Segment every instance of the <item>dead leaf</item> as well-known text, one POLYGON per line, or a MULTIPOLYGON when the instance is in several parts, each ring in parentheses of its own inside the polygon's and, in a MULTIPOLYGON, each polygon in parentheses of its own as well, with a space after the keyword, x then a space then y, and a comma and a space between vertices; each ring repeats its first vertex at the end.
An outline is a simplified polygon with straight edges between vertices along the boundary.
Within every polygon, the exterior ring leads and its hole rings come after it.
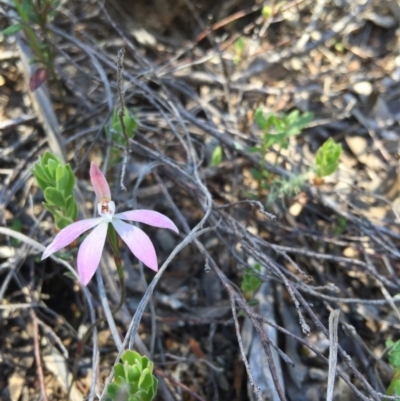
POLYGON ((199 358, 205 359, 206 357, 200 346, 199 342, 194 339, 195 338, 190 338, 189 343, 190 348, 193 353, 199 358))

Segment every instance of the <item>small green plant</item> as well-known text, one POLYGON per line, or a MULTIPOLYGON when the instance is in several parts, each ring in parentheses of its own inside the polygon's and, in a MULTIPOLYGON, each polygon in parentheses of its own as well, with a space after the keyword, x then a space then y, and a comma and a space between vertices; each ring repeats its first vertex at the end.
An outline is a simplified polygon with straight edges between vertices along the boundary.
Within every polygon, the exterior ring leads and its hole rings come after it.
POLYGON ((334 231, 335 235, 341 235, 346 231, 348 222, 346 218, 342 216, 337 216, 335 229, 334 231))
POLYGON ((315 166, 314 170, 316 175, 320 178, 330 175, 336 171, 339 165, 339 160, 342 152, 342 148, 341 144, 337 144, 331 137, 318 149, 315 159, 315 166))
POLYGON ((219 146, 216 146, 212 154, 210 163, 211 167, 215 167, 217 166, 221 163, 223 156, 223 150, 221 145, 217 145, 219 146))
POLYGON ((272 15, 272 8, 269 6, 263 6, 261 13, 264 18, 267 19, 271 17, 272 15))
POLYGON ((387 341, 386 344, 387 347, 392 347, 388 354, 389 363, 394 370, 394 374, 390 384, 386 392, 386 395, 391 396, 400 396, 400 341, 395 342, 391 341, 387 341))
MULTIPOLYGON (((111 131, 106 127, 106 132, 108 139, 112 141, 112 143, 123 147, 126 146, 126 141, 119 116, 119 111, 115 109, 112 116, 111 123, 111 131)), ((129 139, 133 138, 138 127, 137 118, 129 112, 129 111, 125 106, 123 119, 127 135, 129 139)), ((111 151, 111 165, 116 165, 120 163, 122 159, 121 154, 121 149, 117 147, 113 147, 111 151)))
POLYGON ((313 120, 313 113, 310 112, 300 113, 297 109, 288 114, 284 114, 280 116, 271 113, 266 117, 259 107, 255 113, 255 120, 257 124, 263 132, 261 146, 256 146, 248 148, 248 152, 257 152, 261 154, 261 162, 258 170, 254 169, 251 170, 252 175, 258 184, 258 194, 261 199, 263 190, 270 190, 273 177, 269 172, 265 170, 265 165, 264 160, 269 148, 274 145, 278 145, 278 151, 275 163, 277 163, 281 149, 287 149, 289 144, 289 138, 300 134, 305 127, 313 120))
POLYGON ((40 188, 44 194, 45 201, 43 205, 54 217, 57 229, 62 229, 75 221, 77 217, 78 211, 77 205, 73 193, 75 182, 75 176, 69 164, 63 165, 59 159, 47 151, 41 159, 35 164, 32 171, 40 188))
POLYGON ((48 72, 56 79, 56 75, 54 71, 54 66, 55 50, 48 40, 51 36, 51 32, 47 28, 48 23, 55 17, 57 8, 60 4, 60 0, 13 0, 19 17, 19 21, 2 31, 3 35, 14 35, 23 29, 27 42, 33 53, 33 57, 30 63, 37 63, 39 68, 32 76, 29 85, 32 91, 39 87, 47 78, 48 72), (40 29, 36 30, 32 27, 37 27, 40 29))
POLYGON ((237 65, 238 64, 242 61, 245 45, 243 37, 239 37, 235 42, 234 46, 235 48, 235 54, 233 62, 237 65))
POLYGON ((293 175, 288 178, 274 178, 271 184, 271 188, 270 192, 268 196, 268 203, 274 202, 277 198, 284 197, 289 197, 293 196, 297 194, 301 191, 305 184, 307 179, 307 174, 301 174, 299 175, 293 175))
MULTIPOLYGON (((252 298, 254 294, 255 291, 259 288, 261 284, 261 280, 257 277, 252 269, 246 269, 244 273, 241 285, 241 289, 244 294, 247 298, 252 298)), ((257 263, 253 266, 253 269, 259 272, 261 272, 261 265, 257 263)))
POLYGON ((117 364, 114 369, 114 380, 108 387, 106 401, 152 401, 156 395, 158 386, 158 382, 156 378, 153 374, 153 362, 149 360, 146 356, 142 356, 134 351, 128 350, 123 353, 121 358, 122 362, 117 364))
MULTIPOLYGON (((20 218, 16 217, 12 220, 12 223, 10 227, 13 230, 18 232, 22 232, 23 224, 20 218)), ((11 241, 11 245, 15 247, 19 245, 22 242, 14 238, 12 238, 11 241)))

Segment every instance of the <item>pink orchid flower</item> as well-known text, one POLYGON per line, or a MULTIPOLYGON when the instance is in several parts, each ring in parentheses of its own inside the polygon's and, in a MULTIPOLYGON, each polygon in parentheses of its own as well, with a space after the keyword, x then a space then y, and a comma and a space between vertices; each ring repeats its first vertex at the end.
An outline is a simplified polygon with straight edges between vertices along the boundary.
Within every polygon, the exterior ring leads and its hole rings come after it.
POLYGON ((90 177, 98 202, 97 207, 100 217, 74 222, 60 231, 49 246, 45 250, 42 256, 42 260, 70 244, 84 232, 94 227, 93 231, 87 236, 80 246, 77 259, 78 273, 82 283, 86 286, 93 276, 98 267, 105 242, 109 223, 111 223, 119 235, 136 257, 152 270, 158 271, 158 264, 155 249, 149 237, 140 229, 133 225, 126 223, 122 220, 134 221, 162 228, 167 228, 179 233, 178 229, 170 219, 162 214, 151 210, 132 210, 115 214, 115 204, 111 199, 110 189, 106 179, 99 168, 92 161, 90 171, 90 177))

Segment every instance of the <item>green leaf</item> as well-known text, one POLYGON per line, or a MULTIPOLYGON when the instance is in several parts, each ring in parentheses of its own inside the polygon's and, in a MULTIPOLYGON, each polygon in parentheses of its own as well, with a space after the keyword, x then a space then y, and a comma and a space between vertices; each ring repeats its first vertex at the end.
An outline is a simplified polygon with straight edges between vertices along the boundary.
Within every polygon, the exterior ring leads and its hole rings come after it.
MULTIPOLYGON (((23 0, 22 2, 21 15, 22 13, 21 18, 23 15, 24 20, 26 20, 27 21, 32 14, 32 0, 23 0)), ((20 3, 19 0, 18 3, 20 3)))
POLYGON ((395 369, 400 368, 400 341, 397 341, 394 345, 392 349, 389 351, 388 356, 389 362, 391 366, 395 369))
POLYGON ((60 217, 56 216, 55 219, 55 223, 57 228, 61 230, 66 227, 73 223, 72 219, 71 219, 68 217, 62 216, 60 217))
POLYGON ((393 395, 397 396, 400 395, 400 380, 396 380, 393 384, 393 395))
POLYGON ((288 149, 289 145, 289 141, 288 138, 284 138, 279 144, 283 149, 288 149))
POLYGON ((71 272, 70 271, 66 271, 63 275, 66 277, 68 277, 68 278, 73 280, 74 281, 76 280, 76 276, 71 272))
POLYGON ((152 401, 156 394, 157 392, 158 382, 153 376, 153 383, 156 382, 156 383, 155 387, 151 386, 153 387, 149 389, 145 392, 143 391, 140 392, 140 396, 136 399, 139 401, 152 401))
POLYGON ((241 36, 235 41, 234 48, 235 46, 235 51, 240 54, 243 53, 244 47, 244 40, 242 36, 241 36))
POLYGON ((57 189, 58 189, 66 195, 68 195, 68 193, 66 193, 65 189, 68 189, 69 179, 69 174, 66 167, 61 164, 59 164, 56 169, 56 181, 57 189))
POLYGON ((153 376, 151 372, 150 372, 148 368, 145 368, 141 373, 138 385, 139 389, 148 389, 152 387, 153 380, 153 376))
POLYGON ((264 18, 269 18, 272 14, 272 8, 269 6, 264 6, 262 9, 261 13, 264 18))
MULTIPOLYGON (((261 281, 255 274, 251 269, 246 269, 243 278, 241 285, 241 290, 246 293, 251 293, 257 290, 261 284, 261 281)), ((258 264, 254 264, 253 268, 258 271, 261 271, 261 266, 258 264)))
POLYGON ((287 118, 283 117, 282 118, 278 116, 271 114, 269 118, 269 119, 274 127, 278 133, 282 133, 286 134, 286 128, 288 124, 287 123, 287 118))
MULTIPOLYGON (((118 113, 118 110, 116 109, 114 109, 112 117, 112 121, 111 123, 112 129, 116 130, 117 132, 117 127, 116 129, 117 124, 120 124, 118 113)), ((120 125, 119 128, 120 130, 120 125)))
POLYGON ((128 366, 128 368, 126 368, 126 378, 128 382, 133 383, 137 382, 141 374, 141 372, 138 365, 132 365, 132 366, 128 366))
POLYGON ((115 364, 114 373, 116 379, 126 379, 125 370, 124 366, 120 363, 115 364))
POLYGON ((311 112, 306 112, 300 117, 299 124, 302 125, 304 127, 306 127, 314 118, 314 114, 311 112))
POLYGON ((287 136, 292 136, 299 135, 302 131, 313 119, 313 113, 309 112, 306 112, 301 115, 300 115, 298 110, 294 110, 296 111, 291 112, 288 117, 288 125, 287 130, 286 132, 287 136))
POLYGON ((262 131, 267 131, 270 127, 271 125, 269 121, 267 121, 261 108, 257 108, 255 113, 254 118, 257 124, 262 131))
POLYGON ((247 150, 250 153, 257 153, 255 152, 262 153, 263 151, 263 149, 261 147, 253 146, 252 147, 248 147, 247 150))
POLYGON ((296 122, 299 118, 299 114, 300 114, 299 110, 296 109, 289 113, 289 114, 286 118, 287 122, 290 124, 296 122))
POLYGON ((51 205, 56 206, 60 208, 65 208, 65 200, 63 195, 58 189, 50 187, 48 187, 44 192, 44 196, 47 203, 51 205))
POLYGON ((130 350, 127 350, 122 354, 121 359, 122 361, 126 362, 130 365, 134 365, 137 362, 139 362, 141 368, 142 364, 142 358, 140 354, 134 351, 130 350))
POLYGON ((69 163, 64 167, 66 168, 69 179, 68 184, 65 188, 64 191, 65 194, 68 195, 72 194, 74 189, 75 183, 75 178, 74 173, 69 163))
POLYGON ((136 118, 132 115, 131 114, 127 108, 125 108, 125 112, 124 121, 126 128, 127 134, 129 138, 133 138, 138 125, 136 118))
POLYGON ((211 167, 215 167, 219 165, 222 160, 223 155, 223 151, 222 146, 218 145, 219 146, 216 146, 212 154, 211 161, 211 167))
POLYGON ((286 141, 286 135, 285 133, 281 133, 275 134, 266 133, 263 137, 263 143, 265 148, 267 149, 276 144, 278 144, 283 147, 286 141))
MULTIPOLYGON (((123 132, 119 116, 119 110, 115 109, 113 113, 111 124, 114 134, 112 138, 115 142, 122 145, 125 144, 125 137, 123 136, 123 132)), ((138 126, 136 118, 134 116, 133 117, 126 106, 124 110, 124 115, 123 119, 126 130, 126 133, 129 138, 133 137, 138 126)))
POLYGON ((118 363, 114 369, 114 381, 107 389, 108 401, 152 401, 156 394, 158 386, 158 380, 152 375, 153 363, 146 356, 142 356, 134 351, 128 350, 124 352, 121 358, 124 364, 118 363), (142 369, 143 365, 146 368, 142 369))
POLYGON ((338 42, 337 41, 334 45, 335 50, 339 52, 344 52, 345 48, 343 44, 344 43, 338 42))
POLYGON ((23 231, 22 230, 23 225, 21 219, 17 217, 18 218, 14 218, 10 227, 15 231, 19 232, 23 231))
POLYGON ((46 182, 49 182, 50 178, 46 172, 43 166, 41 164, 39 159, 39 162, 35 164, 32 171, 36 178, 40 178, 42 180, 46 182))
POLYGON ((158 387, 158 381, 156 377, 154 376, 153 376, 152 393, 154 398, 157 393, 158 387))
POLYGON ((59 163, 59 161, 56 156, 47 151, 43 156, 42 159, 41 163, 43 167, 48 164, 49 161, 52 160, 53 160, 59 163))
POLYGON ((252 176, 255 180, 260 181, 261 179, 261 173, 257 170, 255 168, 251 168, 251 170, 250 171, 252 176))
POLYGON ((56 207, 51 205, 44 202, 42 204, 51 214, 55 215, 56 213, 56 207))
POLYGON ((76 217, 75 215, 76 207, 76 203, 72 195, 69 195, 65 201, 66 207, 66 215, 72 219, 73 221, 76 217))
POLYGON ((74 222, 77 219, 78 215, 78 208, 76 203, 74 200, 73 207, 73 211, 70 216, 74 222))
POLYGON ((243 292, 252 292, 258 289, 258 288, 261 284, 261 282, 257 277, 249 275, 245 275, 241 285, 241 288, 243 292))
POLYGON ((322 178, 331 174, 337 170, 339 164, 339 160, 342 152, 341 144, 336 144, 332 138, 329 138, 318 150, 315 159, 315 172, 317 176, 322 178))
MULTIPOLYGON (((20 218, 17 217, 12 220, 12 222, 10 228, 18 232, 22 232, 23 224, 20 218)), ((19 245, 22 242, 14 238, 11 238, 11 245, 15 247, 19 245)))
POLYGON ((107 388, 107 394, 110 398, 111 396, 111 400, 117 400, 119 394, 120 388, 117 384, 114 383, 110 383, 107 388))
POLYGON ((154 365, 152 361, 146 356, 142 356, 142 369, 143 369, 147 368, 152 374, 153 370, 154 365))
POLYGON ((23 25, 21 23, 17 23, 17 24, 12 25, 1 31, 1 32, 4 36, 13 35, 17 33, 23 29, 23 25))
POLYGON ((59 162, 54 160, 50 159, 45 167, 45 170, 48 174, 53 183, 56 184, 56 171, 59 164, 59 162))
POLYGON ((35 176, 37 183, 41 190, 44 191, 48 186, 48 182, 43 180, 37 176, 35 176))

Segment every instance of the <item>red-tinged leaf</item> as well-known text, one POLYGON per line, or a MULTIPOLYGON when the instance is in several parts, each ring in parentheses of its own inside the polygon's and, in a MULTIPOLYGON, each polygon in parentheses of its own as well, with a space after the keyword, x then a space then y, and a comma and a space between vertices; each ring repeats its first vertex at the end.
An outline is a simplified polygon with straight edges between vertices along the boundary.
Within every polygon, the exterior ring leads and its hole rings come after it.
POLYGON ((38 68, 33 74, 30 79, 29 86, 30 91, 34 91, 42 85, 46 80, 47 79, 48 73, 47 69, 43 68, 38 68))

